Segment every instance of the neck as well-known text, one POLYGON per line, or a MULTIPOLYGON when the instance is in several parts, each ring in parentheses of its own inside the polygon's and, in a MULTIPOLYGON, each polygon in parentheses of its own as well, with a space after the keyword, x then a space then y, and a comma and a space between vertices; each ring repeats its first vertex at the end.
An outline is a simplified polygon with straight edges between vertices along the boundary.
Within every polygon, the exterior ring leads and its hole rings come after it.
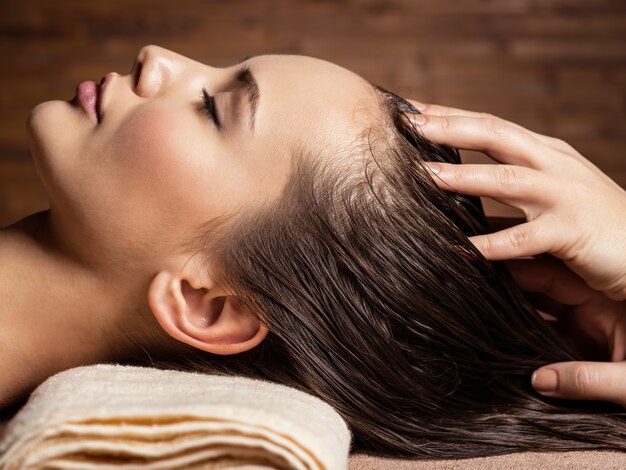
POLYGON ((137 279, 143 279, 136 273, 127 273, 124 277, 105 272, 99 264, 91 265, 67 250, 60 241, 49 212, 44 211, 25 218, 10 226, 0 230, 0 385, 0 408, 20 399, 48 377, 68 368, 97 363, 123 361, 135 353, 137 346, 141 347, 142 336, 157 323, 144 305, 145 289, 137 279))

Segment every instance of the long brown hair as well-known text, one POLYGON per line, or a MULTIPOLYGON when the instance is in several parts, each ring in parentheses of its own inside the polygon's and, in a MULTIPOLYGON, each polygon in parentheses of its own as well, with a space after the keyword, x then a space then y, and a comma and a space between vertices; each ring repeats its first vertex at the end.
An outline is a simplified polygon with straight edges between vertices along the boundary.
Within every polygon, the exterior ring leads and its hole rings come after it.
POLYGON ((371 128, 356 151, 367 157, 357 170, 338 171, 331 158, 321 158, 309 149, 301 151, 282 197, 254 213, 239 214, 220 232, 212 231, 204 253, 224 286, 236 293, 242 305, 257 315, 270 331, 262 343, 250 351, 228 357, 191 350, 161 366, 250 376, 286 384, 316 395, 332 405, 348 423, 354 435, 352 450, 368 450, 395 456, 460 458, 482 456, 525 450, 626 449, 626 422, 618 407, 603 403, 559 401, 538 396, 529 385, 532 371, 545 363, 580 359, 542 319, 520 291, 503 263, 487 261, 468 240, 468 236, 486 232, 486 223, 479 199, 441 191, 421 164, 425 161, 460 163, 458 151, 429 142, 404 119, 406 112, 419 112, 399 96, 377 86, 385 119, 371 128))

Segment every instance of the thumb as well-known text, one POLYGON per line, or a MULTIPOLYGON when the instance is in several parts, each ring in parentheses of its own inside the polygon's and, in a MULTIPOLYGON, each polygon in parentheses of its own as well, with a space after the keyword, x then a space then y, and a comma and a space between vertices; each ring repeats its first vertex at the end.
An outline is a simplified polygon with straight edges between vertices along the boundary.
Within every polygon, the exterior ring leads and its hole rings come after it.
POLYGON ((608 363, 602 362, 567 362, 551 364, 537 369, 533 374, 531 382, 536 391, 546 396, 559 398, 583 400, 595 400, 610 401, 626 407, 626 361, 608 363))

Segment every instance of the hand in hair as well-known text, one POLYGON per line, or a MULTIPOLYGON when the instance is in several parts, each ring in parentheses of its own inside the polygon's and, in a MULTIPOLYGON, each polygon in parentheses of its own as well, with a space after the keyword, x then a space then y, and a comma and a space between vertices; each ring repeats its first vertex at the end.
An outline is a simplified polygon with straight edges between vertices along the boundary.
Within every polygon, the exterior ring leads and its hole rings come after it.
POLYGON ((535 371, 531 380, 534 388, 545 396, 574 399, 586 399, 611 401, 626 407, 626 302, 611 300, 602 293, 592 289, 561 261, 551 257, 542 257, 534 259, 513 260, 506 263, 519 286, 531 294, 531 299, 538 309, 553 316, 558 330, 578 344, 573 346, 587 345, 587 351, 595 351, 614 362, 564 362, 547 365, 535 371))
POLYGON ((536 133, 488 114, 414 103, 419 109, 429 114, 414 120, 426 137, 437 143, 484 152, 497 161, 508 165, 470 165, 428 164, 436 170, 435 180, 441 188, 471 195, 489 197, 524 210, 527 222, 490 234, 470 238, 487 259, 502 260, 550 253, 557 258, 548 256, 508 261, 509 268, 522 289, 531 292, 537 308, 556 317, 555 326, 568 337, 603 354, 613 362, 561 362, 542 367, 533 374, 532 383, 537 391, 550 397, 612 401, 626 407, 626 254, 626 192, 564 141, 536 133))
POLYGON ((524 223, 498 232, 470 238, 476 246, 489 260, 501 260, 549 253, 561 259, 592 288, 605 293, 612 300, 626 300, 626 192, 607 176, 568 144, 558 139, 533 132, 515 124, 490 115, 433 105, 413 103, 426 114, 410 116, 428 140, 454 147, 481 151, 505 165, 475 165, 429 164, 437 173, 434 179, 442 189, 477 196, 489 197, 522 210, 528 220, 524 223))

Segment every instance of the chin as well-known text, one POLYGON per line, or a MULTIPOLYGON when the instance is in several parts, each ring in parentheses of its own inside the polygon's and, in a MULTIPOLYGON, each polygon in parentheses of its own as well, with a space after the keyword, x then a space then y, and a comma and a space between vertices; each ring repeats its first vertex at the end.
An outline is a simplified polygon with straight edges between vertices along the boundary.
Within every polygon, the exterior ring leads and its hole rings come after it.
POLYGON ((67 101, 56 100, 40 103, 29 112, 26 123, 26 127, 31 154, 35 168, 48 195, 52 196, 55 192, 55 186, 65 179, 64 175, 71 174, 72 158, 76 155, 81 139, 80 130, 86 123, 81 123, 80 110, 76 109, 67 101))
POLYGON ((73 110, 69 102, 58 100, 43 102, 37 105, 29 112, 26 123, 27 132, 31 143, 45 145, 46 136, 50 135, 67 133, 69 121, 73 110))

